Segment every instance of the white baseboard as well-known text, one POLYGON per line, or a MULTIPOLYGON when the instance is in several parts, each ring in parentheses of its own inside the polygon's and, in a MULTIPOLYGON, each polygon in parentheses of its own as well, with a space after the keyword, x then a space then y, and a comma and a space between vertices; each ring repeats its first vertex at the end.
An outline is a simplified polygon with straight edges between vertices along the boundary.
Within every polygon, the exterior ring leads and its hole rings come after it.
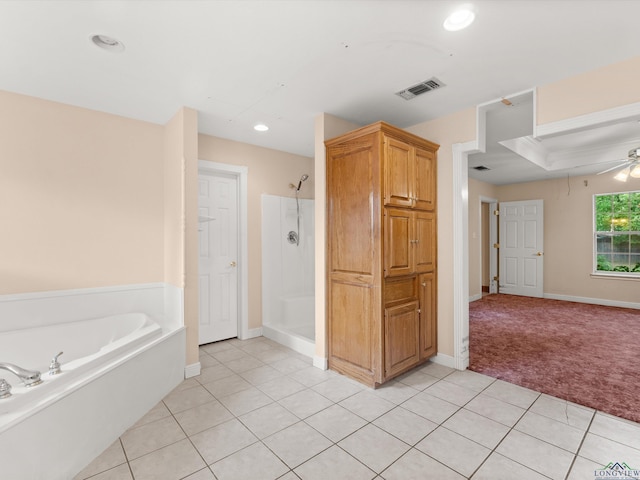
POLYGON ((469 297, 469 301, 470 303, 481 299, 482 297, 482 293, 474 295, 473 295, 469 297))
POLYGON ((636 309, 640 309, 640 303, 628 302, 594 298, 563 295, 544 293, 544 298, 558 300, 582 303, 598 305, 618 307, 636 309))
POLYGON ((249 339, 258 337, 263 336, 263 328, 261 327, 257 327, 259 328, 249 329, 248 330, 241 332, 241 334, 237 337, 241 340, 247 340, 249 339))
POLYGON ((187 379, 196 376, 200 375, 201 371, 201 366, 200 362, 197 362, 197 363, 186 365, 184 371, 184 378, 187 379))
POLYGON ((297 335, 286 332, 268 325, 264 325, 262 330, 265 337, 270 339, 295 351, 311 358, 314 358, 315 348, 315 342, 297 335))
POLYGON ((434 363, 452 368, 456 368, 455 362, 455 358, 452 356, 440 353, 438 353, 438 354, 430 359, 434 363))
POLYGON ((313 366, 317 368, 319 368, 323 370, 327 370, 328 368, 328 362, 327 358, 315 356, 313 356, 313 366))

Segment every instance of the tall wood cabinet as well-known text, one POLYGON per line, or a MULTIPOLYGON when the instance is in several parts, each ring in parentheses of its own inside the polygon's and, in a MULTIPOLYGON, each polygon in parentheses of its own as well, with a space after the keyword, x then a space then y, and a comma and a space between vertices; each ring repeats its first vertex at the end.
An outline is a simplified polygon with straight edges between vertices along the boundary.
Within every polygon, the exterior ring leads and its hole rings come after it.
POLYGON ((378 122, 325 142, 327 177, 327 301, 329 368, 374 387, 410 369, 436 354, 437 287, 436 156, 438 145, 383 122, 378 122))

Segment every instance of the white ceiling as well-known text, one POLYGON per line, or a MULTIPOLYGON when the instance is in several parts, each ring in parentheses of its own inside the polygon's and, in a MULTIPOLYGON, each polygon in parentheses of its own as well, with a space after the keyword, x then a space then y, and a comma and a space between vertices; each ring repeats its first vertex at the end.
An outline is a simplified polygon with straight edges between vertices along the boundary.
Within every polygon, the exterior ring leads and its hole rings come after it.
POLYGON ((269 0, 195 1, 19 1, 0 0, 0 89, 162 124, 166 123, 182 105, 198 110, 199 132, 313 157, 314 145, 314 117, 324 111, 362 125, 382 119, 403 128, 638 55, 640 46, 637 36, 640 0, 474 1, 478 19, 469 29, 449 33, 441 27, 445 17, 459 1, 269 0), (447 86, 406 102, 393 93, 435 76, 447 86), (115 37, 125 44, 125 53, 117 54, 100 50, 89 40, 94 33, 115 37), (256 133, 251 127, 260 121, 270 125, 269 133, 256 133))

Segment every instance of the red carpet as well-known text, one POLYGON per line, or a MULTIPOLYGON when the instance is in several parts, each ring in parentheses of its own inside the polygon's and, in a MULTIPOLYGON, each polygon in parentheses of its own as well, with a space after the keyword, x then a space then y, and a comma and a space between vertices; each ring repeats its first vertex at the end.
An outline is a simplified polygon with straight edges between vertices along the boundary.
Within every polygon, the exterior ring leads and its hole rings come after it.
POLYGON ((469 304, 470 328, 470 370, 631 420, 640 423, 640 310, 620 308, 510 295, 490 295, 469 304))

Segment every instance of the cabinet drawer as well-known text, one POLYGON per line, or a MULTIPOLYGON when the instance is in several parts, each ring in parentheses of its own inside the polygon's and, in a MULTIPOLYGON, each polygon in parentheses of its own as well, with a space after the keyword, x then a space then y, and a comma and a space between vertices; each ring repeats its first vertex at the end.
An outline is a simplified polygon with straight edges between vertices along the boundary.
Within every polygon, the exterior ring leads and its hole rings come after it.
POLYGON ((390 278, 385 280, 384 289, 384 302, 386 306, 399 302, 405 302, 418 298, 417 277, 412 275, 411 277, 399 278, 390 278))

